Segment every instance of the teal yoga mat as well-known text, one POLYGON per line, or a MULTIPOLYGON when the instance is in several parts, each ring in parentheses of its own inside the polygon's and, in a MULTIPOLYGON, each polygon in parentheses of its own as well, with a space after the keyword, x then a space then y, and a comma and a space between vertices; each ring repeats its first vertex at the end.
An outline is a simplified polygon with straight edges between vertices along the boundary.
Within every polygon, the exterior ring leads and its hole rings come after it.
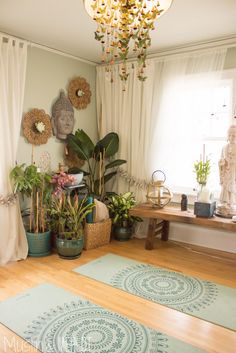
MULTIPOLYGON (((39 350, 44 353, 205 353, 201 350, 174 338, 166 335, 113 312, 107 310, 60 288, 49 284, 42 284, 23 293, 0 303, 0 322, 30 343, 39 350)), ((13 342, 6 340, 2 343, 6 351, 13 342)), ((27 348, 21 350, 27 352, 27 348)))
POLYGON ((180 273, 157 267, 142 263, 123 257, 111 254, 108 254, 73 270, 78 273, 141 297, 148 300, 158 303, 199 318, 236 331, 236 289, 216 284, 215 283, 184 275, 180 273))

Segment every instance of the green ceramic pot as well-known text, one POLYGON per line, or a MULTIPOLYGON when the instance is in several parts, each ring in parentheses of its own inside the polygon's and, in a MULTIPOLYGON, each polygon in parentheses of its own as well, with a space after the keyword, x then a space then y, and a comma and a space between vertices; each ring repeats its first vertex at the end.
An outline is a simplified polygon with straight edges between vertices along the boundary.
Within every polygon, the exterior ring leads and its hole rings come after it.
POLYGON ((28 250, 28 255, 32 257, 41 257, 49 255, 51 252, 51 233, 52 232, 49 231, 41 233, 36 233, 26 232, 26 235, 29 249, 28 250))
POLYGON ((121 241, 127 241, 131 238, 133 231, 133 226, 129 226, 125 227, 121 226, 114 226, 113 231, 114 236, 116 240, 121 241))
POLYGON ((84 240, 83 236, 79 239, 71 240, 60 238, 60 236, 58 236, 56 240, 57 250, 60 257, 64 259, 75 259, 79 257, 80 257, 81 254, 83 249, 84 244, 84 240))

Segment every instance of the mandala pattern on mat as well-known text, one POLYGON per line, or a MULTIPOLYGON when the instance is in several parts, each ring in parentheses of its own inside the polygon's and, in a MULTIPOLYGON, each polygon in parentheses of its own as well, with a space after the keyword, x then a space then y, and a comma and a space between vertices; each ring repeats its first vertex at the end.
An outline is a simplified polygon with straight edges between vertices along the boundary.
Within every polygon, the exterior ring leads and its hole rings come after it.
POLYGON ((119 315, 115 313, 108 311, 89 302, 78 300, 80 301, 68 303, 50 310, 49 312, 43 314, 31 323, 24 335, 24 338, 44 353, 68 353, 70 352, 77 353, 168 353, 168 338, 160 333, 119 315))
POLYGON ((213 283, 206 281, 201 281, 195 278, 183 275, 176 272, 154 267, 150 265, 140 264, 127 267, 112 277, 111 284, 115 287, 126 291, 144 298, 176 309, 182 311, 194 312, 210 305, 214 302, 218 294, 217 286, 213 283))

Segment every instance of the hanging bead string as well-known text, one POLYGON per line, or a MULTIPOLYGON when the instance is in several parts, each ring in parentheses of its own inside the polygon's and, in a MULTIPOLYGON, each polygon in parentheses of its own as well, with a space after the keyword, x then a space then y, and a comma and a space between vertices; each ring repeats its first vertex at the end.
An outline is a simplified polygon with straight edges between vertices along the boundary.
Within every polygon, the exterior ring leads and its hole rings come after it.
POLYGON ((51 156, 49 152, 45 151, 41 154, 38 166, 42 172, 47 173, 50 171, 51 167, 51 156))
POLYGON ((9 207, 7 206, 11 206, 15 204, 17 199, 17 195, 12 193, 13 194, 8 194, 7 196, 3 197, 3 195, 0 195, 0 205, 3 205, 9 207))
POLYGON ((129 174, 128 173, 128 172, 121 168, 118 168, 118 172, 121 177, 126 180, 126 182, 140 189, 146 190, 148 185, 148 182, 144 181, 146 180, 141 180, 134 177, 129 174))

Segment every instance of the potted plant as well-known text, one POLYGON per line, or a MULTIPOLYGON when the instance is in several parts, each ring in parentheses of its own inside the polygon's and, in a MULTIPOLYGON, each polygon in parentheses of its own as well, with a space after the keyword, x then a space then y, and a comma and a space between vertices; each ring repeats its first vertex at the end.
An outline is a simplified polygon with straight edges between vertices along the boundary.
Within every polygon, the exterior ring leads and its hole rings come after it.
POLYGON ((196 174, 196 178, 198 183, 201 187, 205 186, 207 183, 208 178, 210 173, 211 166, 210 165, 210 160, 208 159, 205 160, 207 161, 201 161, 203 160, 197 161, 194 164, 194 170, 196 174))
POLYGON ((202 159, 204 160, 196 161, 194 164, 194 171, 196 174, 196 179, 199 185, 199 188, 197 197, 198 201, 203 202, 210 202, 211 194, 209 190, 208 190, 206 186, 211 169, 210 161, 207 157, 206 160, 202 159))
POLYGON ((112 160, 112 158, 117 152, 119 148, 119 138, 117 134, 113 132, 109 133, 102 139, 95 144, 91 140, 87 134, 82 130, 78 129, 74 134, 68 134, 68 144, 71 149, 77 153, 78 157, 82 160, 87 162, 88 171, 77 168, 70 168, 68 173, 73 173, 77 172, 82 171, 87 179, 87 183, 88 189, 90 194, 99 196, 99 198, 103 199, 105 192, 105 183, 109 181, 113 176, 117 174, 117 170, 113 170, 127 161, 120 159, 112 160))
POLYGON ((87 198, 80 199, 78 195, 71 196, 64 193, 62 193, 59 197, 53 194, 50 207, 50 216, 53 223, 58 225, 58 233, 56 241, 56 244, 59 256, 66 259, 74 259, 79 257, 83 249, 84 242, 83 223, 84 220, 87 215, 92 212, 94 205, 93 203, 87 203, 87 198))
POLYGON ((26 166, 24 163, 20 165, 16 165, 11 171, 10 176, 14 184, 14 193, 19 193, 22 197, 23 201, 26 197, 30 207, 27 209, 27 213, 29 222, 25 224, 29 250, 29 256, 39 257, 48 255, 51 251, 51 246, 50 231, 48 225, 48 205, 50 202, 52 186, 51 183, 51 176, 48 174, 40 172, 40 169, 33 165, 26 166))
POLYGON ((125 241, 130 239, 132 235, 133 230, 133 226, 136 221, 143 221, 140 217, 133 216, 129 214, 129 211, 136 203, 134 196, 132 192, 128 192, 120 195, 115 195, 108 197, 109 202, 107 206, 109 210, 110 218, 112 219, 113 229, 113 233, 116 239, 120 241, 125 241))

